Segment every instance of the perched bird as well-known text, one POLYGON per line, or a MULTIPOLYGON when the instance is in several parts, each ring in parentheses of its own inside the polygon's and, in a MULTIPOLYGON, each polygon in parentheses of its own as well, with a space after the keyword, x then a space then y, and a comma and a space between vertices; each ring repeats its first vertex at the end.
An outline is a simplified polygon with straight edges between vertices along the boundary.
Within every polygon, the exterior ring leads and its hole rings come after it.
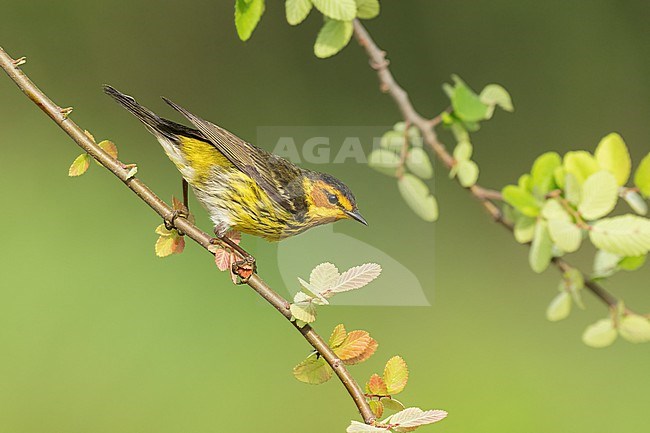
POLYGON ((347 186, 331 175, 300 168, 289 161, 250 144, 224 129, 198 117, 165 98, 165 102, 184 116, 194 125, 195 129, 161 118, 131 98, 106 84, 104 91, 139 119, 158 140, 168 156, 181 173, 184 179, 192 188, 198 200, 207 210, 214 225, 216 235, 223 238, 228 229, 232 229, 273 241, 277 241, 300 233, 312 227, 346 218, 355 220, 368 225, 357 209, 355 197, 347 186))

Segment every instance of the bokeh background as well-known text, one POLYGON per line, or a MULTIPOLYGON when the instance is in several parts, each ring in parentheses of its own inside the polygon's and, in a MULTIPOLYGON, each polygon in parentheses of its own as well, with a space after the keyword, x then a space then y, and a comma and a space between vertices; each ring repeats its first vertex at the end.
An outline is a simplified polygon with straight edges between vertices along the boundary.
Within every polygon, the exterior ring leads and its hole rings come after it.
MULTIPOLYGON (((183 255, 161 260, 152 253, 159 219, 114 178, 94 165, 82 179, 67 178, 67 168, 79 149, 4 77, 0 77, 0 180, 2 187, 0 270, 0 433, 58 432, 210 432, 233 431, 342 432, 357 412, 337 381, 313 388, 293 380, 290 369, 309 353, 309 347, 283 319, 247 287, 233 287, 198 247, 190 244, 183 255)), ((411 381, 401 399, 411 405, 449 410, 449 419, 425 431, 464 432, 573 432, 577 433, 648 432, 648 401, 650 346, 621 342, 606 350, 589 349, 579 341, 584 327, 607 314, 602 305, 586 294, 587 312, 575 311, 566 321, 550 324, 543 316, 560 278, 554 269, 538 276, 529 271, 525 249, 485 216, 477 204, 439 169, 435 180, 442 218, 434 225, 420 221, 403 205, 393 181, 363 166, 352 163, 318 167, 344 179, 355 191, 370 227, 340 222, 333 229, 384 251, 416 273, 432 307, 334 307, 321 309, 316 328, 326 334, 340 321, 351 329, 366 328, 381 344, 376 356, 352 371, 363 382, 393 354, 403 355, 411 369, 411 381)), ((123 161, 139 163, 139 176, 166 199, 179 192, 178 174, 145 129, 101 93, 100 84, 111 83, 160 112, 173 115, 158 97, 161 93, 247 138, 254 138, 260 125, 355 126, 389 125, 400 119, 391 99, 380 93, 365 56, 355 42, 332 60, 316 60, 311 48, 322 18, 314 14, 297 29, 286 25, 282 1, 267 1, 267 13, 249 43, 239 42, 234 29, 232 1, 0 1, 0 43, 13 57, 28 56, 24 69, 59 105, 76 107, 72 118, 100 139, 110 138, 118 143, 123 161)), ((614 130, 624 135, 636 162, 648 151, 650 100, 650 5, 644 1, 382 1, 382 15, 366 24, 379 45, 388 51, 394 73, 424 114, 433 116, 447 105, 440 85, 456 72, 478 91, 489 82, 501 83, 514 95, 515 114, 499 113, 474 137, 482 184, 497 188, 516 179, 545 150, 593 149, 601 137, 614 130)), ((614 277, 607 286, 640 311, 649 311, 648 268, 614 277)), ((283 293, 274 246, 247 237, 244 242, 257 254, 263 277, 283 293)), ((195 205, 200 225, 210 228, 204 213, 195 205)), ((589 254, 574 259, 589 270, 589 254)), ((296 268, 295 275, 307 276, 309 269, 296 268)))

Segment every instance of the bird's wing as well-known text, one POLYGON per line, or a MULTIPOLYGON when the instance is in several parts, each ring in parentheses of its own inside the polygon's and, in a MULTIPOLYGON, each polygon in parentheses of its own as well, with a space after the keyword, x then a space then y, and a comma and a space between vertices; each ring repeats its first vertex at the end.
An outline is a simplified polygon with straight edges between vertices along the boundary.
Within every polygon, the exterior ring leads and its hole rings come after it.
POLYGON ((215 147, 219 151, 236 167, 256 181, 261 188, 275 201, 283 208, 292 213, 299 212, 301 208, 300 185, 302 174, 300 169, 288 161, 275 155, 269 153, 243 140, 226 130, 191 113, 182 107, 163 97, 164 101, 190 121, 215 147))

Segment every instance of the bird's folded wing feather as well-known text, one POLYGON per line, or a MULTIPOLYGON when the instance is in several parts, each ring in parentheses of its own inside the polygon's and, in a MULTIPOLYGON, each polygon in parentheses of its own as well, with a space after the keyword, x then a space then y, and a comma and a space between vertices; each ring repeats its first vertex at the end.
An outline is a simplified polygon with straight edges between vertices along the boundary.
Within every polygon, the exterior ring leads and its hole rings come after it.
POLYGON ((297 195, 301 174, 300 169, 286 160, 254 146, 226 130, 191 113, 182 107, 163 97, 165 102, 184 116, 236 167, 256 181, 261 188, 275 201, 282 207, 292 213, 298 211, 300 206, 297 195))

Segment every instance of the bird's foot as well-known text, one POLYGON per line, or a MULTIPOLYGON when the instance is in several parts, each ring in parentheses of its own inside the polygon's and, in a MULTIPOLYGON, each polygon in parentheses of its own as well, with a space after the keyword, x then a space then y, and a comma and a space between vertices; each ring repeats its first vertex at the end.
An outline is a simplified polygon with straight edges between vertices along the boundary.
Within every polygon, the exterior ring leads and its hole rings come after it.
POLYGON ((166 229, 169 230, 176 229, 180 235, 184 234, 175 226, 175 222, 177 218, 182 217, 180 218, 188 219, 190 215, 186 207, 179 209, 175 209, 163 220, 166 229))
POLYGON ((241 260, 233 261, 231 265, 231 272, 238 277, 237 284, 246 284, 252 275, 257 272, 256 259, 238 245, 238 241, 233 240, 226 235, 228 232, 228 227, 218 225, 214 230, 216 237, 211 239, 210 244, 224 246, 232 251, 241 257, 241 260))

